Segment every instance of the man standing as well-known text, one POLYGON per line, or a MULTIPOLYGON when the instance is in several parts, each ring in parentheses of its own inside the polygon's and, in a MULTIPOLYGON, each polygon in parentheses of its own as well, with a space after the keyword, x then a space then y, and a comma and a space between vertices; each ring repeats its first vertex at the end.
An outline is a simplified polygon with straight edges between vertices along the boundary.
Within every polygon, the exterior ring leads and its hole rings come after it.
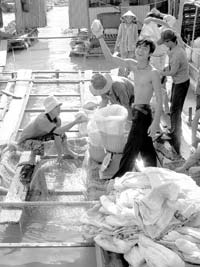
POLYGON ((139 153, 140 153, 144 161, 144 166, 156 166, 156 153, 154 148, 152 138, 153 140, 159 127, 161 111, 162 111, 162 101, 160 75, 159 72, 149 64, 150 57, 155 49, 155 45, 151 40, 145 39, 139 40, 136 44, 136 60, 132 59, 125 59, 112 55, 108 47, 103 38, 103 28, 99 20, 95 20, 93 23, 91 28, 93 33, 99 40, 105 58, 118 66, 127 68, 134 73, 134 98, 135 96, 132 112, 133 115, 132 120, 132 124, 128 139, 124 149, 122 159, 121 158, 119 169, 112 178, 119 177, 129 171, 132 171, 135 164, 135 161, 139 153), (150 101, 152 97, 155 92, 157 103, 153 120, 150 105, 150 101))
POLYGON ((132 82, 128 79, 124 77, 117 76, 108 74, 109 73, 103 74, 97 73, 92 76, 90 88, 90 92, 95 96, 101 96, 102 100, 100 106, 101 107, 105 107, 108 103, 114 104, 118 104, 124 106, 128 111, 128 119, 131 120, 132 118, 132 109, 131 107, 134 101, 134 87, 133 82, 132 82))
POLYGON ((181 115, 184 103, 188 90, 190 84, 189 73, 189 66, 186 54, 183 48, 178 45, 176 33, 172 29, 167 29, 161 32, 161 37, 157 44, 165 44, 169 49, 168 55, 169 57, 169 66, 164 69, 161 73, 161 75, 166 76, 171 76, 173 81, 172 85, 171 98, 170 102, 171 102, 170 112, 171 126, 170 136, 171 138, 171 144, 174 148, 178 155, 180 152, 181 139, 182 127, 182 122, 181 115))

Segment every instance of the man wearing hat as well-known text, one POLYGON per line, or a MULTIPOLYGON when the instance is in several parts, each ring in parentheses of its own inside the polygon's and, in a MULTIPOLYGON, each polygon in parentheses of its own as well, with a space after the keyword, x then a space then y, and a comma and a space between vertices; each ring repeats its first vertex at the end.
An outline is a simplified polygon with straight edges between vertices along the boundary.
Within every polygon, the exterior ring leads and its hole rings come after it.
POLYGON ((131 107, 134 101, 134 87, 133 82, 132 82, 128 79, 124 77, 116 76, 108 74, 109 73, 103 74, 97 73, 92 76, 90 88, 90 92, 95 96, 101 96, 102 100, 100 107, 104 107, 105 106, 109 103, 114 104, 118 104, 123 106, 128 109, 129 119, 133 118, 132 117, 132 114, 131 107))
MULTIPOLYGON (((134 58, 135 54, 135 46, 138 39, 138 31, 137 20, 136 15, 130 10, 123 14, 121 18, 121 22, 119 26, 117 38, 116 40, 115 47, 114 51, 117 52, 119 51, 122 58, 134 58)), ((126 76, 126 72, 121 68, 119 72, 122 76, 126 76)))
POLYGON ((58 156, 59 162, 62 158, 63 149, 65 149, 64 153, 69 155, 73 157, 78 156, 68 149, 67 145, 65 132, 67 131, 75 125, 84 121, 86 119, 79 116, 73 121, 67 125, 61 126, 61 120, 59 116, 60 114, 60 106, 63 104, 60 102, 52 95, 47 97, 44 101, 44 105, 45 111, 37 116, 34 121, 30 122, 30 124, 24 128, 18 141, 18 147, 23 150, 31 150, 31 158, 29 162, 22 164, 34 164, 36 155, 44 156, 44 143, 51 140, 54 140, 58 156))
POLYGON ((162 44, 166 45, 169 49, 168 55, 169 57, 169 65, 162 72, 161 70, 161 75, 166 76, 171 76, 173 81, 172 85, 171 98, 170 103, 171 101, 170 113, 171 125, 171 129, 169 134, 171 138, 171 143, 178 154, 180 154, 181 136, 182 122, 181 115, 184 103, 188 90, 190 84, 189 73, 189 66, 186 54, 183 48, 178 45, 176 33, 171 29, 167 29, 162 31, 160 40, 158 40, 158 44, 162 44))

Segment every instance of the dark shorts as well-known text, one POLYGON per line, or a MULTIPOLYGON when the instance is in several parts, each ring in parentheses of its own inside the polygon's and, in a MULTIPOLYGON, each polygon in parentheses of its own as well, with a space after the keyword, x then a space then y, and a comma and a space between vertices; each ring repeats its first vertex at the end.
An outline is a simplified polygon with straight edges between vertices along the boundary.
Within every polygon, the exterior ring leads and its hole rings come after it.
MULTIPOLYGON (((44 148, 45 150, 44 143, 46 142, 54 140, 55 135, 54 133, 50 133, 48 134, 34 138, 25 140, 19 144, 20 149, 24 150, 25 151, 29 151, 29 150, 33 151, 35 155, 38 155, 43 156, 44 154, 44 148)), ((60 136, 63 142, 66 138, 66 135, 64 134, 60 136)))

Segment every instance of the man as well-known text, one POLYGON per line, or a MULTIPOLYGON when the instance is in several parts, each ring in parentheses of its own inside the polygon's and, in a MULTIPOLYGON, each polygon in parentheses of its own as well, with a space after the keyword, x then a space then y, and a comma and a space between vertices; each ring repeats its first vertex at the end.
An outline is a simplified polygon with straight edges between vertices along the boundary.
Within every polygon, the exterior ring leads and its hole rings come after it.
MULTIPOLYGON (((37 155, 44 156, 45 142, 52 140, 54 140, 55 145, 57 152, 58 158, 58 162, 61 162, 63 154, 71 155, 69 156, 74 157, 79 156, 68 148, 67 138, 65 132, 72 128, 75 125, 86 121, 86 118, 80 115, 71 122, 63 125, 61 125, 60 113, 61 111, 60 106, 63 104, 57 100, 53 95, 49 95, 51 96, 46 97, 43 104, 44 104, 45 112, 40 113, 39 115, 24 128, 18 141, 18 146, 21 150, 25 151, 30 150, 31 154, 30 160, 27 164, 34 165, 36 156, 37 155)), ((20 164, 23 165, 27 162, 24 162, 20 164)))
POLYGON ((129 68, 134 74, 134 98, 135 96, 132 112, 133 115, 132 120, 132 124, 128 139, 124 149, 122 158, 120 164, 119 169, 112 178, 119 177, 128 171, 132 171, 138 154, 140 153, 144 161, 145 166, 156 166, 156 153, 154 148, 152 139, 154 139, 159 126, 162 107, 162 103, 161 86, 160 75, 157 70, 152 67, 149 63, 150 57, 155 49, 155 45, 151 40, 143 39, 139 40, 136 44, 136 59, 125 59, 112 55, 108 47, 103 38, 103 28, 99 20, 95 20, 93 23, 91 28, 93 33, 99 40, 105 58, 118 66, 129 68), (150 105, 150 101, 154 92, 156 96, 157 103, 153 120, 150 105))
POLYGON ((171 143, 177 153, 180 154, 181 136, 182 121, 181 116, 182 111, 184 102, 187 94, 190 82, 189 75, 189 66, 186 54, 183 48, 178 45, 176 33, 171 29, 167 29, 163 31, 162 30, 160 39, 157 44, 165 44, 169 49, 168 55, 169 57, 169 65, 162 72, 161 70, 161 75, 166 76, 171 76, 173 81, 172 85, 171 98, 170 103, 171 101, 170 113, 171 127, 170 134, 171 139, 171 143))
POLYGON ((104 107, 109 103, 114 104, 118 104, 124 106, 128 111, 128 117, 131 121, 132 116, 132 112, 131 107, 134 101, 134 86, 132 82, 128 79, 124 77, 121 77, 108 74, 109 73, 103 74, 97 73, 92 76, 90 88, 91 93, 95 96, 101 96, 102 100, 100 106, 100 107, 104 107))

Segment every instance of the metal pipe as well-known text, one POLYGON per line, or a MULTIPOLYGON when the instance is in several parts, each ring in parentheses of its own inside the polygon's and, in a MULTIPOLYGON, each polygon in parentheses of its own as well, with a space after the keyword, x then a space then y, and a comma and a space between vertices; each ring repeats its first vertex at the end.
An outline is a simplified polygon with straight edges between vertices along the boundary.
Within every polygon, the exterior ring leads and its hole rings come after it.
POLYGON ((0 207, 3 208, 9 208, 15 209, 27 207, 52 207, 57 206, 74 207, 85 207, 93 205, 99 204, 99 201, 76 201, 72 202, 66 201, 22 201, 20 202, 0 202, 0 207))
MULTIPOLYGON (((58 94, 60 93, 55 93, 54 96, 57 97, 80 97, 80 94, 64 94, 62 93, 58 94)), ((47 94, 31 94, 28 96, 33 97, 46 97, 49 95, 47 94)))
MULTIPOLYGON (((24 110, 26 111, 24 112, 44 112, 45 110, 46 109, 40 108, 36 108, 34 109, 28 108, 24 110)), ((63 108, 62 107, 61 112, 77 112, 80 110, 78 108, 76 109, 63 108)))
POLYGON ((192 40, 192 48, 194 44, 195 31, 196 27, 197 15, 198 11, 198 7, 196 5, 195 8, 195 14, 193 27, 192 40))
POLYGON ((91 79, 78 79, 74 80, 62 79, 31 79, 27 80, 17 79, 10 79, 8 80, 0 80, 0 83, 17 82, 32 82, 37 84, 38 83, 67 83, 65 84, 70 83, 72 83, 77 84, 81 82, 91 81, 91 79))
POLYGON ((36 243, 28 243, 24 242, 22 243, 0 243, 0 248, 63 248, 80 247, 94 247, 94 243, 92 242, 54 242, 36 243))

